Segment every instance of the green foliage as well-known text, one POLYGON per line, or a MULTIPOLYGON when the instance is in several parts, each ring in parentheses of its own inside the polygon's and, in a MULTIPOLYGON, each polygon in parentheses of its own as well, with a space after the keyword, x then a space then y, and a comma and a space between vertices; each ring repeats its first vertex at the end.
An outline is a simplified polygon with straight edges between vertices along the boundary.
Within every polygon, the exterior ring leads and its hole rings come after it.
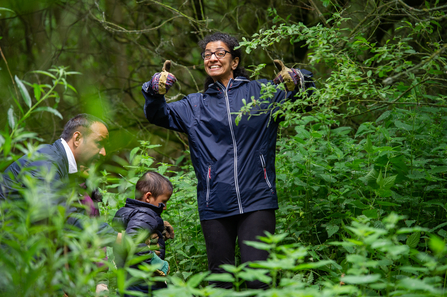
MULTIPOLYGON (((267 234, 261 241, 247 244, 270 252, 267 261, 224 267, 228 274, 210 275, 207 271, 205 246, 197 211, 195 175, 188 158, 160 162, 151 155, 160 146, 146 140, 130 151, 114 156, 101 172, 92 171, 86 185, 91 189, 99 186, 104 196, 101 211, 104 220, 109 222, 127 198, 133 198, 136 180, 144 172, 150 169, 170 177, 175 189, 163 218, 175 227, 176 238, 168 243, 166 253, 172 273, 166 278, 153 277, 154 266, 143 265, 137 270, 128 267, 142 258, 130 258, 124 268, 116 269, 110 248, 106 262, 101 248, 111 239, 97 237, 98 221, 87 221, 84 232, 77 232, 65 224, 67 208, 76 197, 74 190, 67 193, 68 205, 47 207, 41 203, 43 189, 36 188, 35 181, 27 180, 30 191, 25 193, 25 203, 5 202, 0 203, 0 245, 9 252, 0 254, 0 289, 5 296, 52 296, 66 293, 91 296, 102 271, 94 262, 103 262, 109 269, 107 276, 111 296, 121 294, 135 280, 149 284, 162 280, 168 281, 168 288, 153 293, 158 296, 445 296, 447 269, 445 184, 447 144, 446 76, 445 9, 436 2, 425 1, 427 7, 411 8, 404 2, 385 2, 380 6, 368 1, 363 12, 357 12, 358 2, 342 9, 337 2, 323 1, 320 6, 312 4, 315 11, 325 9, 318 17, 322 23, 297 22, 293 17, 285 17, 277 8, 266 11, 270 17, 254 35, 244 32, 242 46, 249 55, 254 77, 270 76, 267 62, 258 57, 276 54, 290 60, 303 46, 307 55, 298 65, 313 70, 317 87, 313 95, 277 106, 266 106, 267 99, 281 86, 265 84, 260 98, 244 98, 244 108, 237 112, 236 124, 243 115, 254 116, 253 108, 272 115, 272 120, 282 118, 276 165, 280 208, 277 212, 277 235, 267 234), (264 291, 247 290, 243 282, 257 280, 269 284, 270 288, 264 291), (231 281, 234 285, 234 290, 224 290, 207 286, 209 280, 231 281), (386 28, 381 18, 386 15, 394 21, 386 28)), ((52 83, 28 83, 16 76, 11 81, 16 87, 4 112, 5 129, 0 132, 0 169, 4 168, 23 154, 33 154, 40 138, 29 126, 30 116, 48 112, 59 117, 61 92, 76 92, 66 79, 71 73, 61 67, 32 73, 46 76, 52 83)), ((127 65, 117 71, 131 82, 147 79, 147 63, 159 68, 164 57, 177 57, 175 66, 186 69, 200 59, 199 52, 177 39, 159 41, 139 19, 148 19, 139 14, 141 2, 126 6, 126 26, 118 26, 104 17, 113 15, 105 2, 90 10, 90 17, 100 25, 92 30, 96 33, 102 29, 109 31, 98 37, 100 45, 109 42, 108 34, 120 42, 149 50, 141 55, 132 47, 132 60, 142 61, 145 74, 139 74, 135 65, 127 65), (150 44, 137 43, 142 40, 151 40, 150 44), (175 43, 177 52, 168 51, 175 43)), ((191 6, 197 19, 190 17, 183 6, 151 1, 157 9, 167 9, 188 23, 199 36, 209 29, 203 2, 191 6)), ((118 116, 130 113, 134 122, 136 113, 123 101, 111 96, 118 116)), ((198 89, 195 78, 188 70, 186 75, 180 73, 185 89, 198 89)), ((80 67, 98 70, 100 57, 80 59, 80 67)), ((177 26, 159 22, 161 35, 171 31, 184 39, 177 26)), ((231 24, 238 28, 247 28, 239 18, 231 18, 231 24)), ((136 249, 135 243, 125 237, 125 243, 131 251, 136 249)), ((247 7, 240 7, 225 15, 231 17, 247 7)), ((116 89, 119 79, 115 78, 107 87, 116 89)), ((124 93, 132 95, 133 84, 124 93)), ((19 10, 0 9, 8 14, 19 10)), ((48 22, 54 25, 59 21, 54 18, 48 22)), ((107 66, 114 60, 107 55, 107 66)), ((150 16, 162 17, 151 11, 150 16)))

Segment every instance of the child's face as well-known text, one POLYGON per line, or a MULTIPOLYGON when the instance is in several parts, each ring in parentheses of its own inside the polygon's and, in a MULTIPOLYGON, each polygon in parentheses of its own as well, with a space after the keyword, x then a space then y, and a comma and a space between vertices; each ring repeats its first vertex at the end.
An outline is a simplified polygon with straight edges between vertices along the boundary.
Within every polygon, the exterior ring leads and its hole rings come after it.
POLYGON ((170 198, 171 194, 170 192, 164 193, 156 197, 155 197, 149 192, 147 192, 151 194, 147 196, 145 202, 146 202, 153 205, 158 207, 160 202, 164 204, 164 208, 162 209, 166 210, 167 203, 170 198))

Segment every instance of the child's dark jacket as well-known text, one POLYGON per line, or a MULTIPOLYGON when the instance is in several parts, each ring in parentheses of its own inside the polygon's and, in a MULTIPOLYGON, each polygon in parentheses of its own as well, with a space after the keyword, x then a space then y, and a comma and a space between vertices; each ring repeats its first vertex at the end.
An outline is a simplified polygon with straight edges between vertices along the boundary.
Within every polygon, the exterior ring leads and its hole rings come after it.
MULTIPOLYGON (((158 207, 148 203, 133 199, 126 199, 126 205, 118 210, 113 220, 113 226, 116 231, 120 232, 124 229, 127 236, 131 236, 135 240, 136 240, 141 231, 147 233, 147 237, 144 238, 142 242, 138 242, 139 252, 134 255, 139 256, 145 255, 153 252, 149 248, 144 241, 149 238, 152 234, 156 233, 158 236, 158 241, 160 254, 159 257, 164 260, 165 254, 165 243, 162 234, 164 227, 163 219, 160 216, 163 211, 164 206, 161 202, 158 207)), ((128 254, 123 251, 118 249, 115 254, 116 260, 117 267, 123 267, 128 254)), ((149 264, 151 263, 151 258, 144 261, 149 264)), ((136 268, 139 264, 130 266, 136 268)))

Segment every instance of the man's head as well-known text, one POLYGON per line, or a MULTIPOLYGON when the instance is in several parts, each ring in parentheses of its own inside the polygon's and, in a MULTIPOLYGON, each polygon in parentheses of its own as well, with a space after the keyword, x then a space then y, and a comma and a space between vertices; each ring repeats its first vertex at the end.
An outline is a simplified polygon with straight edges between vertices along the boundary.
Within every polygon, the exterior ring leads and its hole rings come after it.
POLYGON ((154 172, 148 171, 139 179, 136 185, 135 199, 151 204, 158 207, 160 202, 164 204, 164 211, 168 201, 173 191, 173 187, 171 182, 165 177, 158 173, 154 172))
POLYGON ((106 124, 98 118, 88 114, 79 114, 68 121, 65 126, 61 136, 68 144, 72 151, 76 161, 80 165, 88 166, 92 162, 99 158, 106 155, 105 147, 104 147, 109 135, 106 124))

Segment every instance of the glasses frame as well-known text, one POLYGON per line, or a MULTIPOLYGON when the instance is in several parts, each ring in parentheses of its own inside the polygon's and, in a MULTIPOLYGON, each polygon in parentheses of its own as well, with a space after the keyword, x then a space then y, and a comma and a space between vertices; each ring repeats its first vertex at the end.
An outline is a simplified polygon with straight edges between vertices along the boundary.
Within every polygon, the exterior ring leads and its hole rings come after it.
POLYGON ((229 53, 231 54, 231 52, 223 49, 220 49, 214 52, 202 52, 201 55, 203 59, 203 60, 207 60, 211 59, 212 55, 216 55, 214 56, 218 59, 221 59, 215 54, 218 52, 223 52, 221 51, 225 52, 224 56, 220 58, 224 58, 228 52, 229 53), (209 58, 205 58, 206 53, 207 54, 210 54, 210 57, 209 58))

